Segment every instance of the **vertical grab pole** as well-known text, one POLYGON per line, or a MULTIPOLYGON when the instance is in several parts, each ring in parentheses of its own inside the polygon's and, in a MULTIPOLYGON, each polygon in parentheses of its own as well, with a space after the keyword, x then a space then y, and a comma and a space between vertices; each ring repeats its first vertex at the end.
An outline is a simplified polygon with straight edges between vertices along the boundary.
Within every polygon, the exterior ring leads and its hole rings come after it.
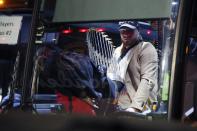
POLYGON ((38 20, 39 13, 41 2, 41 0, 34 0, 34 6, 32 15, 32 19, 30 31, 29 36, 30 36, 28 42, 26 55, 25 62, 24 72, 23 76, 22 87, 22 94, 21 107, 24 111, 30 108, 25 108, 30 106, 29 105, 28 103, 31 102, 30 94, 31 80, 32 76, 32 72, 33 66, 32 67, 33 59, 33 53, 35 40, 36 28, 38 20))

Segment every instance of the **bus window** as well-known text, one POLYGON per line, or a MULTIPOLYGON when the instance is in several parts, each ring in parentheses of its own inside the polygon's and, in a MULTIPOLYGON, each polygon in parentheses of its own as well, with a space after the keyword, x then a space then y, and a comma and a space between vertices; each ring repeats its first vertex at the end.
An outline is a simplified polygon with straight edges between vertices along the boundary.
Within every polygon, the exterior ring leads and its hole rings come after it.
POLYGON ((182 116, 183 122, 187 123, 192 124, 192 121, 190 123, 189 120, 195 120, 197 119, 197 99, 196 95, 197 91, 196 84, 197 76, 196 78, 197 71, 196 73, 197 59, 196 60, 197 53, 196 55, 197 51, 196 49, 197 45, 196 20, 197 12, 196 8, 197 4, 194 0, 193 5, 193 9, 190 22, 192 23, 188 26, 189 30, 186 40, 189 43, 186 43, 185 56, 184 76, 183 86, 184 92, 182 110, 182 116))
POLYGON ((27 46, 28 45, 30 28, 31 22, 32 12, 32 1, 20 0, 15 1, 5 0, 1 0, 0 3, 0 64, 1 68, 0 75, 0 87, 1 91, 0 96, 11 99, 11 97, 10 92, 14 92, 21 93, 21 92, 23 77, 24 66, 27 46))
POLYGON ((172 11, 169 18, 155 19, 136 19, 105 21, 99 20, 98 22, 92 19, 92 21, 80 20, 63 21, 62 17, 58 16, 62 21, 58 21, 50 26, 46 26, 44 34, 41 40, 41 44, 37 43, 38 48, 34 57, 35 61, 32 88, 32 95, 35 99, 34 107, 42 113, 42 108, 39 102, 45 97, 53 103, 56 100, 55 106, 63 108, 66 113, 70 112, 78 114, 98 115, 125 117, 134 117, 146 119, 150 118, 155 119, 167 119, 168 98, 172 59, 173 50, 174 32, 178 7, 178 1, 174 1, 171 5, 172 11), (127 52, 124 55, 123 46, 127 52), (124 41, 131 45, 124 45, 124 41))
MULTIPOLYGON (((86 2, 76 1, 65 1, 57 0, 55 4, 48 4, 43 7, 39 15, 39 20, 35 33, 34 49, 33 62, 32 76, 32 81, 29 90, 30 94, 25 94, 33 103, 33 107, 37 113, 55 113, 59 112, 64 113, 84 114, 96 116, 106 116, 133 117, 145 119, 167 119, 167 112, 169 96, 169 88, 171 76, 171 71, 172 57, 174 45, 174 37, 179 1, 175 0, 171 3, 171 1, 155 0, 148 2, 144 0, 138 1, 137 0, 129 1, 125 0, 120 2, 110 0, 103 4, 104 1, 94 1, 87 0, 86 2), (108 6, 113 2, 114 4, 113 8, 109 11, 108 6), (93 8, 92 4, 98 4, 93 8), (114 10, 120 9, 119 12, 114 10)), ((44 6, 47 2, 43 2, 44 6)))
POLYGON ((0 73, 1 78, 0 81, 0 87, 2 90, 2 97, 5 97, 8 93, 8 87, 11 88, 12 84, 11 84, 13 80, 18 82, 14 83, 14 84, 18 83, 21 88, 22 72, 22 68, 19 67, 16 69, 13 68, 15 67, 17 62, 16 63, 17 56, 20 57, 20 64, 23 65, 25 61, 24 62, 25 56, 25 52, 28 41, 29 32, 31 20, 31 16, 22 14, 18 13, 20 14, 12 15, 7 16, 9 15, 1 14, 0 17, 0 27, 1 25, 0 34, 0 61, 1 70, 0 73), (18 78, 15 77, 20 77, 20 81, 18 78), (15 21, 12 20, 14 19, 15 21))

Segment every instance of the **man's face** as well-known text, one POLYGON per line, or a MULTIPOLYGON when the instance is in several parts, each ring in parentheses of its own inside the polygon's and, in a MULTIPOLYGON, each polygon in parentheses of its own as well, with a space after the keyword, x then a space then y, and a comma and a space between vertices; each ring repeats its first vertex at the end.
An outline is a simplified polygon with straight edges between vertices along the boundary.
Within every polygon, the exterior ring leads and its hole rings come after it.
POLYGON ((126 46, 132 45, 133 43, 136 39, 135 30, 127 29, 120 29, 120 34, 123 45, 126 46))

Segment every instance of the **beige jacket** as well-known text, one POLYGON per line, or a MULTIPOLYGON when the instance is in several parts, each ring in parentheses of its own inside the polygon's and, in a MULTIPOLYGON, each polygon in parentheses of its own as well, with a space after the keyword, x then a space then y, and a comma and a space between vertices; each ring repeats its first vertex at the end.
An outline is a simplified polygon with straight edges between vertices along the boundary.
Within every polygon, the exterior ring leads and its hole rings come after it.
POLYGON ((107 72, 107 76, 113 80, 117 80, 122 82, 124 83, 126 88, 120 92, 118 99, 118 104, 121 108, 125 109, 131 107, 133 107, 143 111, 145 105, 147 105, 147 101, 148 99, 151 101, 156 101, 158 89, 157 80, 158 82, 158 57, 157 52, 153 45, 151 43, 147 42, 142 42, 137 45, 129 50, 125 56, 120 60, 119 58, 121 54, 122 45, 116 48, 113 57, 112 63, 107 72))

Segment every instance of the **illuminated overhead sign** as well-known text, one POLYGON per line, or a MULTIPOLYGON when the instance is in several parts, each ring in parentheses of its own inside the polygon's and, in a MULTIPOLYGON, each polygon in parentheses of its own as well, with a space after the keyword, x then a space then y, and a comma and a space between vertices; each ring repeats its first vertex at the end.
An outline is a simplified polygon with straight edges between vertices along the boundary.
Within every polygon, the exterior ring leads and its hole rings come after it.
POLYGON ((55 13, 54 17, 53 22, 72 22, 93 21, 114 20, 123 20, 136 19, 165 18, 169 18, 171 13, 171 0, 57 0, 56 4, 55 13))

